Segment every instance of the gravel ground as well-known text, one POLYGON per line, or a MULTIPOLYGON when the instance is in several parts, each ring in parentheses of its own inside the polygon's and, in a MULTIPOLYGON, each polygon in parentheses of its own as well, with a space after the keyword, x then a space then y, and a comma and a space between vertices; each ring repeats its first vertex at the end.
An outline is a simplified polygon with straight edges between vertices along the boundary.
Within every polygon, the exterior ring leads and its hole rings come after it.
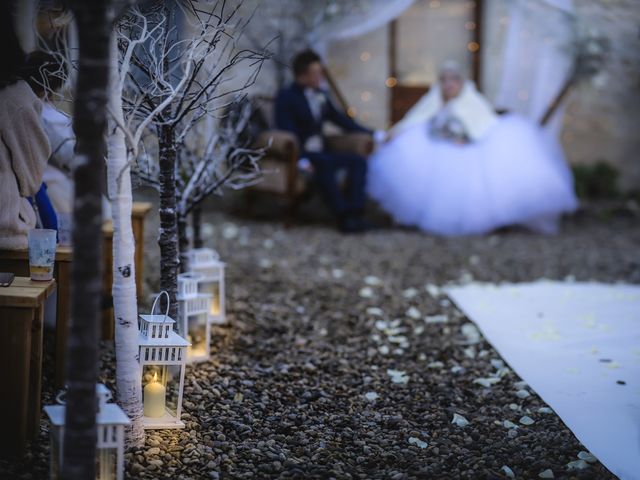
MULTIPOLYGON (((527 388, 513 372, 503 368, 498 354, 482 338, 476 339, 467 319, 430 285, 482 281, 528 281, 540 278, 640 282, 640 231, 637 209, 596 205, 566 221, 561 236, 544 238, 513 229, 485 237, 442 239, 407 230, 383 229, 360 236, 342 236, 321 223, 313 222, 286 230, 272 221, 250 221, 227 213, 205 214, 207 246, 215 246, 228 263, 228 307, 231 326, 214 328, 213 361, 188 368, 185 392, 185 430, 149 432, 146 447, 127 452, 127 478, 338 478, 406 479, 411 478, 535 478, 548 469, 558 478, 615 478, 599 462, 578 471, 567 468, 585 448, 534 392, 522 399, 516 392, 527 388), (472 381, 499 372, 504 377, 488 389, 472 381), (451 422, 457 413, 469 422, 465 427, 451 422), (525 415, 536 421, 531 426, 519 423, 525 415)), ((47 429, 44 421, 41 435, 21 463, 0 463, 1 478, 42 478, 47 475, 47 429)), ((157 289, 157 256, 153 216, 147 231, 147 290, 157 289)), ((104 345, 103 370, 108 378, 114 365, 109 346, 104 345)), ((53 392, 47 381, 44 390, 48 402, 53 392)))

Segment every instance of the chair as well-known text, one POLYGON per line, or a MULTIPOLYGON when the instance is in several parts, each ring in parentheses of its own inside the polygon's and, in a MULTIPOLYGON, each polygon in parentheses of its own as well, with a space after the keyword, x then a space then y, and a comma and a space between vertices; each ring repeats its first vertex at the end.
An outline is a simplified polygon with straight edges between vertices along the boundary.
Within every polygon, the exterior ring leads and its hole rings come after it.
MULTIPOLYGON (((285 198, 287 206, 285 217, 285 225, 289 225, 294 220, 300 205, 305 199, 311 195, 312 176, 303 174, 300 170, 298 164, 300 148, 296 136, 290 132, 269 128, 258 135, 253 148, 265 148, 265 155, 261 161, 261 165, 264 175, 263 180, 250 188, 252 193, 265 193, 285 198)), ((372 153, 374 146, 372 137, 365 133, 349 133, 336 135, 334 134, 325 136, 325 144, 328 150, 337 153, 355 153, 367 157, 372 153)), ((257 104, 264 119, 272 119, 273 99, 266 97, 259 97, 257 104)), ((268 121, 267 125, 272 126, 272 122, 268 121)))

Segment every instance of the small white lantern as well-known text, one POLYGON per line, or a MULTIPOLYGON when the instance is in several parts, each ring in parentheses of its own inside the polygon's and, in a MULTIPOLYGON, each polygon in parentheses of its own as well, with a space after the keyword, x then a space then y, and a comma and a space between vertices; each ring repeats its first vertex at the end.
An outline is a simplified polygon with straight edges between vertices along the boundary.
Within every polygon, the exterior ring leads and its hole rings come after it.
POLYGON ((207 293, 200 293, 198 284, 203 275, 196 273, 184 273, 178 275, 178 292, 177 296, 179 312, 179 317, 177 325, 177 330, 180 335, 188 340, 191 344, 187 351, 187 360, 194 362, 207 361, 210 357, 210 333, 211 329, 209 319, 211 295, 207 293))
POLYGON ((161 292, 167 296, 167 312, 162 315, 155 315, 154 310, 160 295, 155 299, 150 315, 139 315, 139 359, 142 375, 143 405, 143 423, 145 429, 161 429, 184 428, 184 423, 180 420, 181 414, 187 349, 191 344, 179 335, 173 329, 175 321, 167 315, 168 311, 169 295, 165 292, 161 292))
MULTIPOLYGON (((111 399, 111 392, 102 384, 97 384, 96 391, 98 398, 98 410, 96 419, 97 427, 97 455, 96 480, 122 480, 124 476, 124 427, 130 424, 130 420, 118 405, 106 402, 111 399)), ((63 445, 66 408, 64 404, 44 406, 44 410, 50 421, 51 425, 50 435, 51 439, 50 458, 51 458, 50 473, 51 479, 60 479, 63 456, 63 445)), ((64 403, 59 398, 59 403, 64 403)))
POLYGON ((188 252, 189 264, 189 271, 201 274, 202 278, 199 281, 199 291, 202 293, 207 293, 211 295, 211 300, 209 316, 209 321, 214 324, 226 324, 225 307, 225 263, 221 262, 218 254, 215 250, 207 248, 192 249, 188 252))

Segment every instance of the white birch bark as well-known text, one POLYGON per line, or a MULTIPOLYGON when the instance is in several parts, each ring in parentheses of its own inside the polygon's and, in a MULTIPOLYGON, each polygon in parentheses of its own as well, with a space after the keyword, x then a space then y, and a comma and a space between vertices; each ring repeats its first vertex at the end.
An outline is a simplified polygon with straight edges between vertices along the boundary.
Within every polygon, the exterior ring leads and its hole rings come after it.
POLYGON ((130 172, 124 131, 117 124, 124 125, 122 102, 122 86, 119 69, 119 53, 116 42, 116 34, 111 37, 111 69, 109 99, 109 125, 107 142, 108 148, 107 173, 108 185, 108 194, 111 206, 113 222, 113 280, 112 291, 115 320, 116 377, 119 403, 132 422, 127 438, 127 444, 141 447, 144 443, 143 415, 140 366, 138 360, 137 296, 135 278, 135 246, 131 220, 132 206, 132 192, 130 172))

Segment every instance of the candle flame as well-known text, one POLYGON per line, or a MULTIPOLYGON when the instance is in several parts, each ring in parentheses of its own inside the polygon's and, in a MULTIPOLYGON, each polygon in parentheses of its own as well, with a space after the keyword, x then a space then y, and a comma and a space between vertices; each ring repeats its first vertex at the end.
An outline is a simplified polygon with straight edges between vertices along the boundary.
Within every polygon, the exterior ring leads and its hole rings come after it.
POLYGON ((156 382, 157 382, 157 372, 154 372, 154 374, 153 381, 156 382))

